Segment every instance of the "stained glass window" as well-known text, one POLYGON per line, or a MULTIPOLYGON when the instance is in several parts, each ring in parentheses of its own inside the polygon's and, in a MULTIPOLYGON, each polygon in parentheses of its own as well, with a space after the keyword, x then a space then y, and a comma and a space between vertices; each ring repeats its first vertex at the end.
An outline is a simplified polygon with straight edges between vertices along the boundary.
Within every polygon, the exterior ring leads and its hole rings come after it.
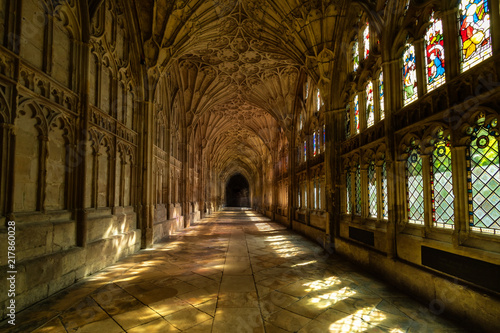
POLYGON ((318 178, 318 209, 322 209, 321 192, 321 182, 318 178))
POLYGON ((407 44, 407 45, 403 53, 403 95, 404 105, 408 105, 410 103, 414 101, 418 98, 417 85, 416 61, 415 56, 415 50, 413 44, 407 44))
POLYGON ((363 33, 364 49, 364 57, 365 59, 368 57, 370 50, 370 38, 369 27, 369 23, 367 22, 363 33))
POLYGON ((308 77, 305 84, 305 98, 307 101, 309 94, 309 83, 310 79, 308 77))
POLYGON ((416 147, 412 147, 410 151, 407 160, 406 172, 407 190, 408 216, 408 221, 411 223, 420 224, 424 224, 424 199, 423 192, 424 190, 422 172, 422 160, 416 147))
POLYGON ((350 104, 347 104, 346 109, 345 116, 346 114, 345 126, 346 138, 349 138, 351 134, 351 130, 350 125, 351 127, 350 116, 350 104))
POLYGON ((490 16, 488 2, 487 0, 461 0, 459 7, 459 19, 460 43, 462 52, 461 65, 462 72, 466 70, 487 58, 491 56, 492 52, 490 30, 490 16))
POLYGON ((313 134, 313 156, 316 156, 317 154, 317 136, 315 131, 313 134))
POLYGON ((360 132, 360 128, 359 109, 359 99, 357 94, 354 99, 354 125, 356 134, 358 134, 360 132))
POLYGON ((385 113, 384 94, 384 82, 383 73, 384 72, 380 71, 379 78, 379 103, 380 119, 384 119, 385 117, 385 113))
POLYGON ((316 179, 314 179, 314 187, 313 196, 314 194, 313 201, 314 209, 317 209, 317 186, 316 179))
POLYGON ((371 81, 369 81, 366 87, 366 111, 367 123, 367 127, 373 126, 375 121, 374 102, 373 85, 371 81))
POLYGON ((484 116, 479 117, 476 128, 470 128, 471 140, 468 151, 467 166, 469 194, 469 224, 472 231, 500 234, 500 171, 499 148, 499 136, 498 123, 497 118, 486 124, 484 116))
POLYGON ((355 179, 355 214, 357 215, 361 215, 362 208, 361 199, 361 182, 360 165, 358 164, 356 168, 355 179))
POLYGON ((429 91, 441 85, 445 82, 445 68, 444 45, 442 21, 434 17, 434 12, 433 12, 430 19, 431 24, 428 28, 425 35, 425 51, 427 67, 427 89, 429 91))
POLYGON ((352 197, 351 192, 352 188, 351 175, 351 173, 349 169, 346 172, 346 212, 347 214, 351 214, 352 209, 351 204, 352 197))
POLYGON ((323 140, 322 144, 323 148, 322 150, 325 151, 326 149, 326 125, 323 125, 323 140))
POLYGON ((382 214, 384 219, 388 219, 388 197, 387 176, 387 168, 385 160, 382 166, 382 214))
POLYGON ((368 179, 369 211, 369 215, 372 217, 377 217, 377 186, 376 171, 374 162, 370 162, 372 163, 369 165, 368 174, 368 179))
POLYGON ((307 141, 304 141, 303 149, 304 155, 304 161, 308 160, 307 159, 307 141))
POLYGON ((431 183, 431 196, 433 220, 434 226, 446 228, 453 228, 454 222, 454 199, 452 177, 451 155, 450 142, 448 138, 445 139, 441 137, 434 145, 434 148, 431 160, 431 168, 432 172, 431 183))
POLYGON ((357 71, 357 70, 359 66, 359 47, 357 38, 356 38, 353 43, 352 53, 353 71, 357 71))

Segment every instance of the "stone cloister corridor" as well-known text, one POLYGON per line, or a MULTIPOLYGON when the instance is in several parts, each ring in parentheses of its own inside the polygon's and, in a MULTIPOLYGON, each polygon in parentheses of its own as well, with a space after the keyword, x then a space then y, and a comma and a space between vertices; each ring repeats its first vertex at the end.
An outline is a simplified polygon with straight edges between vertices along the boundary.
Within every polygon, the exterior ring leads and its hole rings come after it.
POLYGON ((150 331, 279 332, 371 331, 401 332, 500 332, 500 0, 0 0, 0 323, 8 331, 150 331), (250 210, 228 211, 228 207, 246 207, 250 210))
MULTIPOLYGON (((216 213, 186 229, 177 233, 167 242, 159 243, 153 248, 141 251, 21 312, 18 316, 20 324, 9 332, 62 332, 192 332, 243 333, 318 332, 470 332, 466 327, 460 327, 446 320, 436 308, 422 304, 357 268, 346 260, 330 254, 313 242, 250 210, 229 210, 216 213)), ((7 328, 5 321, 0 330, 7 328)))

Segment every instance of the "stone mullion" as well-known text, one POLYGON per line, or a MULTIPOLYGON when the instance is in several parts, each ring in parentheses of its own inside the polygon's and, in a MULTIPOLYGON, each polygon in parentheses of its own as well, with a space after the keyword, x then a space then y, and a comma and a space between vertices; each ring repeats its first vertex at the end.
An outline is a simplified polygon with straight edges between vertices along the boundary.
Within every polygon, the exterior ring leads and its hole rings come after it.
POLYGON ((469 188, 467 170, 467 146, 459 146, 451 148, 452 166, 452 177, 454 197, 454 221, 453 242, 454 246, 459 246, 467 238, 469 231, 468 227, 469 223, 469 207, 468 186, 469 188))
MULTIPOLYGON (((346 109, 344 104, 344 107, 325 112, 326 135, 325 156, 325 180, 324 195, 325 199, 324 204, 325 210, 328 214, 327 229, 330 234, 330 242, 334 243, 335 239, 339 234, 339 223, 343 211, 346 211, 345 206, 342 205, 342 197, 340 189, 345 189, 345 185, 342 187, 342 177, 345 182, 345 174, 342 170, 340 144, 345 134, 345 125, 346 109)), ((331 104, 338 99, 332 98, 331 104)))
POLYGON ((138 168, 142 171, 141 182, 142 195, 140 199, 140 206, 142 206, 141 224, 140 226, 142 234, 141 245, 142 248, 147 248, 151 246, 153 242, 153 214, 154 190, 153 186, 154 182, 153 163, 153 140, 152 135, 147 135, 154 132, 154 107, 153 103, 144 101, 146 102, 140 103, 141 114, 145 115, 141 134, 142 140, 141 145, 142 147, 141 166, 138 168))
POLYGON ((45 212, 46 183, 47 171, 48 147, 48 136, 43 134, 39 136, 39 144, 40 142, 39 151, 39 158, 38 162, 39 170, 38 174, 37 199, 37 210, 40 211, 45 212))
MULTIPOLYGON (((76 173, 71 184, 67 187, 76 190, 75 200, 77 232, 77 245, 84 247, 87 243, 87 219, 86 200, 87 184, 89 181, 93 182, 93 179, 88 180, 87 169, 87 159, 89 134, 88 136, 90 106, 89 91, 90 87, 89 82, 89 71, 91 58, 90 55, 90 47, 89 43, 90 37, 88 34, 82 34, 82 43, 73 45, 78 55, 78 62, 76 67, 75 76, 79 78, 77 86, 79 91, 80 105, 79 111, 80 115, 77 121, 75 143, 77 159, 80 162, 76 168, 76 173)), ((88 15, 88 3, 82 0, 79 4, 82 15, 82 30, 89 31, 90 18, 88 15)))
POLYGON ((366 218, 369 216, 369 203, 368 196, 369 198, 368 187, 368 169, 364 166, 362 166, 360 172, 360 177, 361 177, 360 181, 361 187, 361 217, 366 218))
POLYGON ((357 93, 358 97, 358 105, 359 119, 359 123, 360 133, 364 131, 367 127, 367 120, 366 99, 366 94, 365 89, 363 89, 357 93))
POLYGON ((433 208, 431 200, 431 195, 432 191, 431 187, 431 183, 433 180, 431 176, 431 155, 421 155, 422 163, 422 171, 423 189, 424 211, 424 222, 425 230, 428 231, 433 225, 433 221, 432 210, 433 208))
POLYGON ((424 51, 425 53, 424 38, 419 39, 414 41, 416 64, 417 88, 417 90, 419 99, 423 97, 427 92, 426 78, 425 71, 426 67, 425 60, 425 56, 424 51))
POLYGON ((377 201, 377 219, 379 220, 383 220, 383 205, 384 207, 383 200, 383 186, 382 182, 383 182, 382 174, 383 172, 382 167, 383 166, 375 164, 376 181, 377 201))
POLYGON ((443 32, 445 55, 445 62, 446 60, 445 69, 446 81, 455 78, 460 72, 460 66, 461 52, 459 49, 458 15, 458 6, 454 4, 453 8, 443 13, 442 19, 443 27, 443 32))
POLYGON ((388 203, 386 240, 387 256, 393 259, 396 255, 397 224, 405 220, 405 197, 404 164, 396 159, 398 149, 396 145, 394 130, 394 122, 392 113, 402 107, 402 92, 401 87, 402 83, 401 72, 401 65, 400 54, 394 60, 387 61, 382 64, 384 76, 384 96, 385 116, 384 120, 385 140, 387 147, 385 155, 387 188, 388 195, 386 199, 388 203))
POLYGON ((492 42, 492 47, 493 55, 497 55, 500 54, 500 33, 498 33, 500 30, 500 0, 488 0, 489 4, 490 12, 490 27, 492 42))

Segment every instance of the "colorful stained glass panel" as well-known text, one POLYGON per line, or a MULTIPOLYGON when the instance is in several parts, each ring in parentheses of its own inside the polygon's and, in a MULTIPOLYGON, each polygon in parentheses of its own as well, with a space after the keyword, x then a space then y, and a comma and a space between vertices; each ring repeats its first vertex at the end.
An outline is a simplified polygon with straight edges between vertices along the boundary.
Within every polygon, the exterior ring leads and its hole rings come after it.
POLYGON ((356 133, 357 135, 360 131, 360 127, 359 110, 359 99, 357 94, 354 99, 354 125, 356 133))
POLYGON ((462 72, 466 70, 487 58, 491 56, 492 52, 490 30, 490 16, 488 2, 487 0, 461 0, 459 7, 459 18, 460 42, 462 54, 461 65, 462 72))
POLYGON ((317 154, 317 136, 315 131, 313 134, 313 156, 316 156, 317 154))
POLYGON ((385 113, 384 94, 384 83, 383 72, 381 71, 379 75, 379 105, 380 119, 384 119, 385 117, 385 113))
POLYGON ((369 27, 369 23, 367 22, 363 33, 364 49, 364 57, 365 59, 368 57, 370 50, 370 38, 369 27))
POLYGON ((347 104, 346 108, 345 117, 346 115, 345 124, 345 128, 346 138, 349 138, 351 134, 351 127, 350 129, 351 123, 350 106, 350 104, 347 104))
POLYGON ((429 91, 441 85, 445 82, 445 67, 444 44, 442 20, 434 18, 434 12, 431 17, 431 24, 426 31, 425 40, 425 51, 427 67, 426 76, 427 74, 427 89, 429 91))
POLYGON ((405 49, 403 56, 403 95, 404 105, 408 105, 410 103, 414 101, 418 98, 417 85, 416 61, 415 54, 415 50, 413 45, 408 44, 405 49))
POLYGON ((367 123, 367 127, 374 125, 375 119, 374 102, 373 85, 371 81, 369 81, 366 87, 366 111, 367 123))

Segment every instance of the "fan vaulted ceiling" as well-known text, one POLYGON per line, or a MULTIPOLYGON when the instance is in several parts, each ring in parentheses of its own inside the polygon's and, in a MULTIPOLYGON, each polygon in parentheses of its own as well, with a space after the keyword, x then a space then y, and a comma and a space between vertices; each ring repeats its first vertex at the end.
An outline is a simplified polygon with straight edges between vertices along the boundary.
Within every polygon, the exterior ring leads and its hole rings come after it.
POLYGON ((177 1, 165 0, 134 1, 144 47, 144 58, 150 72, 176 76, 172 89, 179 92, 186 118, 186 128, 190 129, 204 147, 211 147, 211 155, 222 171, 254 173, 265 153, 273 150, 272 142, 276 139, 281 128, 286 130, 291 128, 301 72, 307 73, 320 83, 328 78, 331 69, 333 32, 340 1, 266 0, 181 0, 177 1))

